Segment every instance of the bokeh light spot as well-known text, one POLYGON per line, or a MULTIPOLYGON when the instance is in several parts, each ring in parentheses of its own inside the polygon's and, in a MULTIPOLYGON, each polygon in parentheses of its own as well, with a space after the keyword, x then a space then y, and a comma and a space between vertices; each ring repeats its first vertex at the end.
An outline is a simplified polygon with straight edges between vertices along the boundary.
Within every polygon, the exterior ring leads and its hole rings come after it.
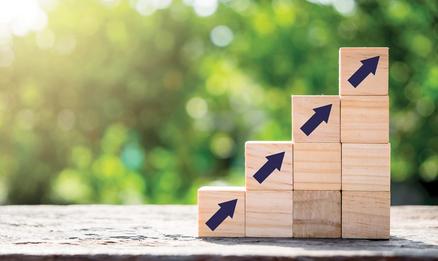
POLYGON ((295 21, 296 14, 295 11, 294 7, 291 3, 290 1, 280 0, 282 1, 276 1, 273 3, 273 7, 275 15, 275 19, 277 23, 279 25, 287 27, 292 25, 295 21))
POLYGON ((345 15, 349 15, 353 14, 356 8, 356 4, 354 0, 336 0, 332 2, 332 3, 336 11, 337 11, 341 14, 345 15))
POLYGON ((213 138, 211 142, 211 146, 210 146, 213 153, 220 158, 226 158, 230 157, 234 147, 234 142, 228 135, 224 133, 219 133, 221 134, 216 134, 213 138))
POLYGON ((438 65, 433 65, 429 70, 428 75, 426 79, 426 81, 432 88, 437 89, 438 89, 438 65))
POLYGON ((137 170, 141 168, 143 164, 144 160, 144 154, 142 149, 138 144, 134 143, 130 143, 125 146, 122 152, 122 153, 121 157, 124 164, 129 169, 133 170, 137 170))
POLYGON ((423 180, 427 181, 425 182, 430 182, 434 180, 438 177, 438 156, 435 155, 429 158, 421 164, 420 169, 420 174, 423 180))
POLYGON ((416 105, 416 109, 419 114, 424 117, 430 116, 434 111, 435 109, 435 105, 433 101, 430 97, 423 97, 417 101, 416 105))
POLYGON ((167 8, 172 2, 172 0, 138 0, 135 4, 135 8, 141 15, 146 16, 153 14, 154 12, 158 10, 167 8))
POLYGON ((184 2, 185 4, 193 6, 193 8, 195 12, 198 16, 205 17, 213 15, 216 11, 218 7, 218 0, 185 0, 184 2))
POLYGON ((193 97, 187 102, 186 106, 186 110, 189 116, 190 116, 193 118, 198 119, 203 117, 207 114, 208 110, 208 106, 205 100, 199 97, 193 97))
POLYGON ((403 182, 405 181, 411 176, 412 172, 411 165, 404 159, 406 158, 393 158, 391 165, 392 165, 392 173, 391 177, 393 181, 398 182, 403 182))
POLYGON ((385 9, 393 20, 397 22, 401 22, 404 21, 411 11, 409 5, 404 2, 400 1, 392 0, 394 1, 390 1, 389 7, 385 9))
POLYGON ((272 33, 275 29, 275 25, 272 20, 269 14, 261 10, 262 11, 258 12, 254 15, 252 23, 253 23, 253 27, 256 31, 259 34, 265 36, 263 35, 268 35, 272 33))
POLYGON ((57 177, 54 182, 53 187, 53 192, 55 197, 60 199, 66 202, 76 202, 80 201, 83 202, 89 198, 91 194, 91 190, 88 184, 86 184, 81 176, 81 173, 74 170, 65 169, 57 177))
POLYGON ((233 33, 230 28, 224 25, 220 25, 213 28, 213 29, 210 34, 210 38, 214 45, 221 47, 224 47, 228 45, 232 42, 234 36, 233 33))
POLYGON ((411 45, 411 49, 417 54, 424 57, 426 56, 431 52, 432 48, 432 44, 429 38, 421 34, 417 34, 412 38, 411 45))

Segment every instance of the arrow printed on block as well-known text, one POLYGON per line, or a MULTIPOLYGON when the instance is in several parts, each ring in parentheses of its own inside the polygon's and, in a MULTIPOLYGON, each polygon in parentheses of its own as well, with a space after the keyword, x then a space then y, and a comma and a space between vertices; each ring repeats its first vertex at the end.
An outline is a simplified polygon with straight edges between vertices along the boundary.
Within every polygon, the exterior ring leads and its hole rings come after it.
POLYGON ((379 55, 374 57, 363 60, 361 60, 362 65, 348 80, 349 83, 353 85, 354 88, 358 87, 361 82, 371 73, 375 76, 379 60, 379 55))
POLYGON ((267 161, 253 176, 260 184, 276 169, 281 170, 282 163, 284 158, 285 152, 282 152, 274 154, 267 156, 266 157, 267 161))
POLYGON ((213 231, 228 217, 233 218, 234 213, 237 202, 237 198, 232 200, 224 202, 218 204, 220 208, 219 209, 206 223, 207 226, 213 231))
POLYGON ((323 122, 328 123, 329 118, 332 106, 332 104, 329 104, 324 106, 318 107, 313 109, 315 113, 312 116, 308 121, 306 121, 300 129, 308 136, 323 122))

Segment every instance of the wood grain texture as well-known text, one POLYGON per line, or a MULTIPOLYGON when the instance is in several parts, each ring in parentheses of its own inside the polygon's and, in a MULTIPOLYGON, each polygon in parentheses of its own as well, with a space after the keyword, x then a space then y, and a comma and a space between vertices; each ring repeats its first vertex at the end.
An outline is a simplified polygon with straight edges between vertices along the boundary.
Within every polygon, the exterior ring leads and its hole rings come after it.
POLYGON ((245 174, 246 190, 285 190, 292 191, 293 187, 293 143, 289 141, 248 141, 245 145, 245 174), (281 152, 285 152, 281 168, 281 170, 275 169, 264 182, 260 184, 253 176, 267 161, 266 156, 281 152))
POLYGON ((292 203, 293 191, 247 191, 246 198, 246 237, 292 237, 292 203))
POLYGON ((323 96, 325 95, 317 96, 312 96, 292 95, 292 135, 295 142, 340 142, 340 100, 339 96, 323 96), (332 103, 332 105, 330 113, 328 123, 322 122, 308 137, 300 128, 315 114, 314 108, 324 106, 332 103))
POLYGON ((341 190, 341 143, 296 143, 294 146, 294 190, 341 190))
POLYGON ((341 143, 389 143, 389 100, 388 96, 341 96, 341 143))
POLYGON ((339 85, 340 89, 339 91, 340 95, 352 96, 359 95, 388 95, 388 57, 389 49, 386 47, 379 47, 377 48, 340 48, 339 53, 339 85), (356 88, 347 81, 362 65, 361 60, 371 58, 376 56, 380 56, 375 75, 369 74, 356 88))
POLYGON ((294 191, 293 206, 293 236, 300 238, 341 238, 341 191, 294 191))
POLYGON ((388 239, 390 235, 390 192, 378 192, 342 191, 342 238, 357 238, 380 239, 388 239))
POLYGON ((245 236, 245 189, 242 187, 201 187, 198 191, 198 237, 241 237, 245 236), (220 208, 218 204, 227 201, 232 200, 237 198, 237 201, 234 213, 233 218, 228 217, 213 231, 205 224, 220 208))
POLYGON ((342 144, 342 190, 355 191, 390 191, 390 144, 342 144))
POLYGON ((197 238, 197 205, 132 205, 128 206, 114 205, 86 205, 52 206, 37 205, 39 206, 0 206, 0 260, 30 260, 34 261, 51 260, 61 261, 86 260, 103 261, 164 260, 326 260, 332 259, 341 260, 381 260, 385 261, 408 260, 438 260, 438 206, 391 206, 391 240, 321 239, 266 238, 197 238))

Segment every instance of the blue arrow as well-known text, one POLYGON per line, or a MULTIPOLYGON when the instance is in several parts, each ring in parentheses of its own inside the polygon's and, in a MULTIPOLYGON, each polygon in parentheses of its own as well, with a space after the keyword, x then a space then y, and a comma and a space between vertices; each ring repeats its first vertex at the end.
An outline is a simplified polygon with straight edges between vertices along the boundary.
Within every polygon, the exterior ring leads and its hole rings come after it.
POLYGON ((318 107, 313 109, 315 113, 312 116, 300 129, 308 136, 324 121, 324 122, 328 123, 329 117, 331 110, 332 104, 329 104, 324 106, 318 107))
POLYGON ((281 153, 273 154, 265 157, 268 161, 252 176, 261 184, 275 169, 281 170, 282 163, 284 158, 285 152, 279 152, 281 153))
POLYGON ((374 76, 376 73, 377 67, 379 60, 379 56, 374 57, 363 60, 361 60, 362 65, 348 80, 353 86, 355 89, 371 72, 374 76))
POLYGON ((233 218, 234 213, 237 202, 237 198, 232 200, 224 202, 217 204, 221 207, 220 208, 206 223, 207 226, 213 231, 228 217, 233 218))

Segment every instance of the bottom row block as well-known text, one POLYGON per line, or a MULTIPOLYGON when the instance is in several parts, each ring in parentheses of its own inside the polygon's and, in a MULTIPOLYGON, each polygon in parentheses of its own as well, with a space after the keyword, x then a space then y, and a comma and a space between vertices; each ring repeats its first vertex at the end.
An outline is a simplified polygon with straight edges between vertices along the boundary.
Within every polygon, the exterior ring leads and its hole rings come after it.
POLYGON ((294 197, 293 202, 294 206, 293 213, 293 236, 299 238, 337 238, 341 237, 341 195, 340 191, 294 191, 294 197))
POLYGON ((302 238, 356 238, 385 239, 389 238, 390 212, 390 192, 326 191, 247 191, 242 187, 203 187, 198 190, 198 236, 203 237, 291 237, 302 238))
POLYGON ((198 191, 198 235, 201 237, 245 237, 245 188, 241 187, 201 187, 198 191))
POLYGON ((292 237, 292 223, 293 219, 292 214, 293 213, 292 206, 293 200, 292 195, 292 191, 246 191, 246 236, 251 237, 292 237))
POLYGON ((357 238, 380 239, 385 239, 389 238, 390 232, 390 192, 369 192, 347 191, 342 191, 342 238, 357 238))

